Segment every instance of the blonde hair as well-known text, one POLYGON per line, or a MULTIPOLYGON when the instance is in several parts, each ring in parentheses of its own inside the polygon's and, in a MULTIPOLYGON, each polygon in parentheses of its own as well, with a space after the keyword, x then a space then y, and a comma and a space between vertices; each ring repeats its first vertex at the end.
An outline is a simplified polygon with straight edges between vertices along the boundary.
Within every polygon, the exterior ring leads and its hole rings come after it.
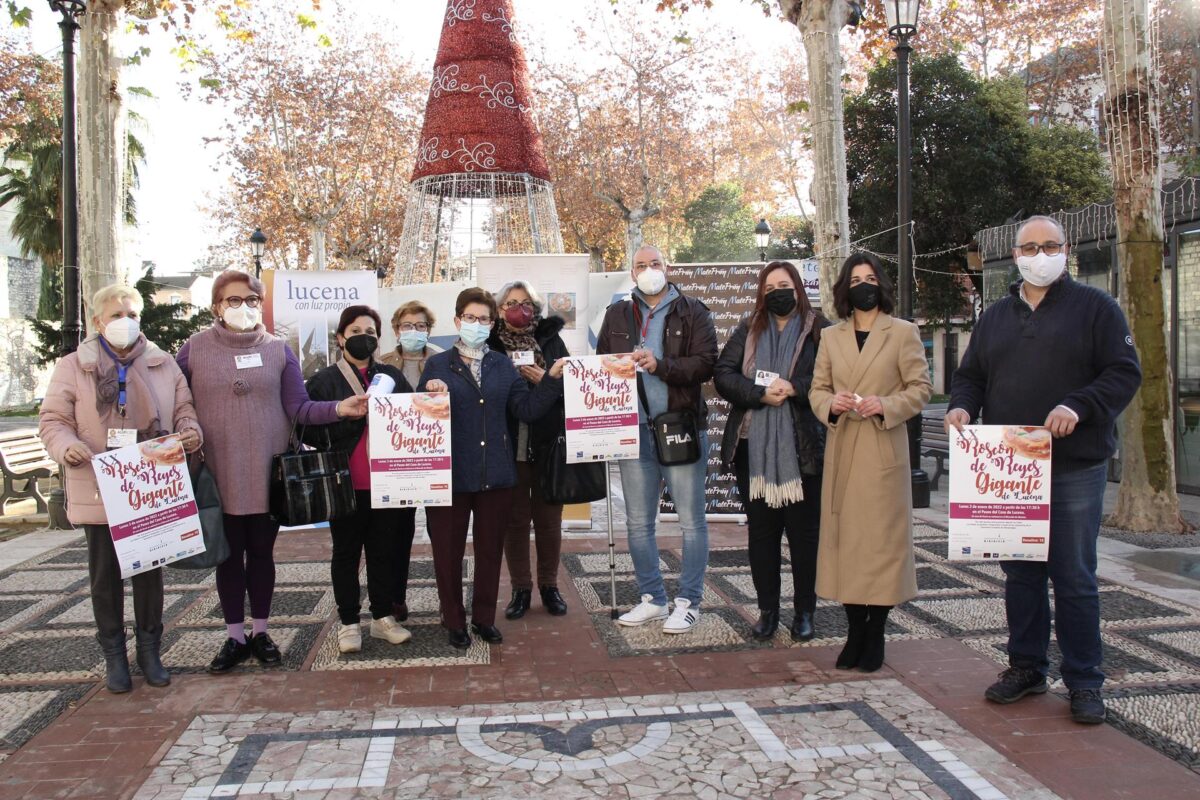
POLYGON ((419 301, 413 300, 405 303, 398 307, 394 312, 391 319, 391 324, 394 330, 399 325, 402 317, 411 314, 421 314, 425 316, 429 327, 432 330, 435 324, 436 319, 432 311, 425 305, 419 301))
POLYGON ((139 316, 144 308, 144 300, 141 294, 133 287, 123 284, 111 284, 100 289, 94 294, 91 304, 92 313, 97 316, 109 301, 117 301, 130 300, 134 310, 139 316))

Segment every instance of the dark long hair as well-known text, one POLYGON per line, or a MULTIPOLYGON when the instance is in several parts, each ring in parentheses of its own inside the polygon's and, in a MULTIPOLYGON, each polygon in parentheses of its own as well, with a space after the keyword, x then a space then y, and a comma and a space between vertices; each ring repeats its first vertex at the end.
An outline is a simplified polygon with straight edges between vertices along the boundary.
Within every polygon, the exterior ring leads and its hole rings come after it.
POLYGON ((878 281, 879 293, 879 308, 883 313, 893 314, 895 304, 893 284, 876 256, 867 252, 859 252, 848 257, 842 266, 832 291, 835 310, 841 319, 849 319, 853 313, 853 307, 848 296, 851 273, 855 267, 864 264, 870 265, 878 281))
MULTIPOLYGON (((765 288, 768 275, 776 269, 784 269, 792 281, 797 295, 797 306, 794 312, 803 317, 814 310, 807 297, 802 279, 796 267, 789 261, 772 261, 765 265, 759 273, 755 307, 750 318, 749 336, 757 338, 765 332, 770 321, 770 313, 765 304, 765 288)), ((816 312, 818 319, 812 330, 813 343, 819 343, 821 323, 824 319, 820 312, 816 312)))

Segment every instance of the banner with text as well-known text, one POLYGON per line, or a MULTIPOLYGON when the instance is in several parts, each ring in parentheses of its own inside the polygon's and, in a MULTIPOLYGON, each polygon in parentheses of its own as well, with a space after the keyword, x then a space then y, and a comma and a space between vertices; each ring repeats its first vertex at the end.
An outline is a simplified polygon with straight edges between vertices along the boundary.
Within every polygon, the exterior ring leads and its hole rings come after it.
POLYGON ((1050 474, 1052 437, 1047 429, 1039 427, 965 425, 962 433, 953 430, 950 452, 949 523, 949 560, 954 561, 1022 560, 1047 561, 1050 532, 1050 474))
MULTIPOLYGON (((341 312, 348 306, 363 304, 378 310, 378 279, 374 271, 289 271, 267 270, 262 274, 267 296, 264 305, 264 324, 267 330, 284 339, 297 355, 305 378, 338 360, 339 354, 335 332, 341 312)), ((386 326, 389 317, 381 311, 386 326)))
POLYGON ((452 504, 451 429, 449 393, 429 392, 370 396, 368 422, 368 446, 371 482, 371 504, 373 508, 386 508, 420 506, 448 506, 452 504))
POLYGON ((564 366, 565 433, 568 463, 633 459, 639 456, 639 431, 636 386, 636 366, 631 358, 613 355, 572 358, 564 366))
POLYGON ((96 455, 92 462, 123 579, 205 551, 205 547, 184 449, 178 435, 172 434, 96 455))

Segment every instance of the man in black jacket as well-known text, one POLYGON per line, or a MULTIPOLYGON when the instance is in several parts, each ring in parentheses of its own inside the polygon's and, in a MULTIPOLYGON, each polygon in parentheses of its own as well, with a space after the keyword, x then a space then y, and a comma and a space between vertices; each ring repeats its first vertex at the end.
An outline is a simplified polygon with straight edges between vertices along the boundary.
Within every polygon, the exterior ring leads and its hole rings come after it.
POLYGON ((1065 270, 1068 249, 1062 227, 1052 217, 1032 216, 1018 230, 1013 252, 1023 279, 981 316, 960 366, 954 375, 945 430, 969 424, 982 411, 984 424, 1045 425, 1055 438, 1052 455, 1050 540, 1048 562, 1004 561, 1009 667, 984 694, 988 701, 1011 704, 1028 694, 1045 693, 1051 618, 1046 579, 1053 581, 1055 596, 1054 626, 1062 657, 1061 674, 1070 694, 1072 716, 1078 723, 1097 724, 1103 721, 1100 620, 1096 547, 1106 481, 1106 462, 1116 451, 1115 421, 1140 386, 1141 370, 1126 320, 1115 300, 1103 291, 1072 280, 1065 270))
POLYGON ((701 301, 686 296, 667 279, 668 265, 659 248, 645 245, 635 253, 631 274, 636 284, 629 299, 609 306, 597 342, 597 354, 631 353, 639 368, 640 458, 619 462, 627 519, 627 536, 642 601, 617 621, 624 626, 636 626, 662 620, 664 633, 687 633, 697 624, 708 555, 705 485, 707 467, 706 408, 700 385, 711 378, 717 357, 716 333, 711 314, 701 301), (655 522, 664 479, 676 506, 683 535, 683 558, 678 593, 672 609, 668 610, 655 535, 655 522), (695 414, 700 458, 692 464, 660 465, 649 423, 661 413, 688 410, 695 414))

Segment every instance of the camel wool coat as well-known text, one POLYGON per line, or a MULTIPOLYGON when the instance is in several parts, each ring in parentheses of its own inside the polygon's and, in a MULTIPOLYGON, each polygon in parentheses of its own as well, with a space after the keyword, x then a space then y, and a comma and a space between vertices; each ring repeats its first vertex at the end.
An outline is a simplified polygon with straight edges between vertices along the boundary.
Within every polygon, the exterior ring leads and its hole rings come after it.
POLYGON ((918 326, 880 312, 860 353, 851 319, 823 331, 809 396, 814 414, 829 428, 824 458, 824 477, 816 589, 818 596, 843 603, 894 606, 917 595, 912 535, 910 458, 906 421, 922 411, 932 394, 932 385, 918 326), (880 398, 885 414, 864 419, 851 410, 830 421, 830 410, 835 394, 842 391, 880 398))

